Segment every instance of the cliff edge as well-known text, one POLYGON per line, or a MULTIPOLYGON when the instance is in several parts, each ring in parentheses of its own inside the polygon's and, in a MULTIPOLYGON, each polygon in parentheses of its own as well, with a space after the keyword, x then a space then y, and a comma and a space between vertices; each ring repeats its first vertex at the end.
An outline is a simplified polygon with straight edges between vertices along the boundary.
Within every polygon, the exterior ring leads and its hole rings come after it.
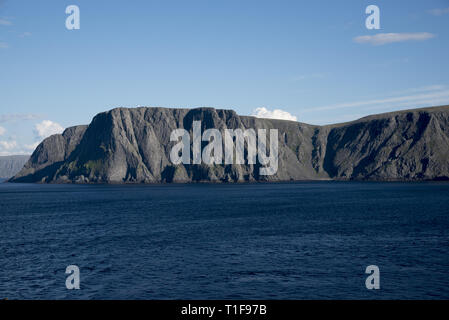
MULTIPOLYGON (((69 183, 150 183, 173 182, 226 182, 316 180, 328 179, 341 180, 411 181, 422 180, 449 180, 449 106, 400 111, 370 116, 352 122, 323 126, 311 125, 299 122, 258 118, 238 115, 232 110, 221 110, 210 108, 186 109, 151 108, 147 107, 133 108, 118 108, 96 115, 89 125, 68 128, 60 135, 54 135, 44 140, 36 149, 21 171, 12 178, 11 182, 69 183), (279 150, 277 174, 264 176, 259 174, 260 164, 184 164, 174 165, 170 160, 170 152, 175 142, 169 141, 172 130, 183 128, 191 134, 193 121, 201 121, 202 131, 212 128, 219 129, 277 129, 279 150)), ((245 154, 249 151, 245 143, 245 154)))

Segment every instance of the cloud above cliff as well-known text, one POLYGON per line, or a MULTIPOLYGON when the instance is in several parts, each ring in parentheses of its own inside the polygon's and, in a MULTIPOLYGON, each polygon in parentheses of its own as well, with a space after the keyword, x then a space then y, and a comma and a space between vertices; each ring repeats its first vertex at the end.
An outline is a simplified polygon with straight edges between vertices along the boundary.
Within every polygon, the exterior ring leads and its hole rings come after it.
POLYGON ((63 132, 64 128, 59 124, 50 120, 45 120, 35 125, 35 129, 34 131, 37 138, 43 139, 48 137, 54 134, 59 134, 63 132))
POLYGON ((355 43, 365 44, 369 44, 377 46, 393 43, 399 42, 414 41, 422 41, 430 39, 435 37, 436 35, 431 33, 425 32, 421 32, 417 33, 381 33, 374 35, 357 36, 353 39, 355 43))
POLYGON ((297 117, 293 115, 286 111, 284 111, 280 109, 269 110, 263 107, 259 107, 261 108, 257 108, 253 111, 251 115, 260 118, 277 119, 284 120, 297 121, 297 117))
POLYGON ((1 151, 14 149, 15 148, 17 147, 17 142, 15 141, 0 141, 0 149, 1 151))
POLYGON ((0 139, 0 156, 13 155, 28 154, 36 148, 42 140, 54 134, 58 134, 64 132, 64 127, 58 123, 50 120, 46 120, 36 123, 41 116, 34 114, 0 114, 0 139), (30 125, 26 123, 28 121, 33 121, 35 125, 30 125))
POLYGON ((31 150, 31 151, 35 150, 40 143, 41 142, 36 142, 31 144, 25 144, 24 147, 26 150, 31 150))
POLYGON ((10 122, 26 120, 33 120, 38 119, 41 117, 39 115, 35 114, 0 114, 0 123, 10 122))
POLYGON ((398 93, 394 96, 348 102, 337 104, 321 106, 301 110, 304 112, 318 112, 351 108, 356 108, 359 110, 367 111, 374 108, 380 108, 384 107, 393 108, 401 108, 403 107, 414 108, 426 106, 432 106, 445 105, 449 104, 449 87, 442 85, 433 85, 420 88, 409 89, 398 93))

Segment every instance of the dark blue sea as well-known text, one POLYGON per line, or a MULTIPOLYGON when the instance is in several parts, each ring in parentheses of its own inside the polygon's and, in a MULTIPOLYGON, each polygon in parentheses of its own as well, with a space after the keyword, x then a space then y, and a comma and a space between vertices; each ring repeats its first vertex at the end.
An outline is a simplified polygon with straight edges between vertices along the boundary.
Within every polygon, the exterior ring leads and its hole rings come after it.
POLYGON ((305 182, 297 183, 150 185, 64 185, 0 184, 0 299, 347 299, 449 299, 449 183, 368 183, 346 182, 305 182), (380 270, 380 290, 368 290, 365 286, 365 267, 376 264, 380 270), (65 271, 68 264, 80 267, 80 290, 68 290, 65 285, 66 277, 65 271))

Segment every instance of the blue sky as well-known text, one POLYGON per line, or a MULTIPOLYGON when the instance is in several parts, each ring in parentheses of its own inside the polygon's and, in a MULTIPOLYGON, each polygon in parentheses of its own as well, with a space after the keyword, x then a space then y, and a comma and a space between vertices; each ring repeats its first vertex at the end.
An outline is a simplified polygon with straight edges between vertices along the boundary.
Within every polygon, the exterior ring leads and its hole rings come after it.
POLYGON ((166 1, 44 0, 40 1, 0 0, 0 155, 32 152, 33 146, 47 135, 76 124, 88 124, 96 113, 120 106, 209 107, 233 109, 243 115, 255 114, 264 115, 279 116, 292 115, 302 122, 324 124, 352 120, 369 114, 425 106, 449 104, 449 1, 438 0, 422 1, 259 1, 217 1, 166 1), (373 4, 380 8, 380 30, 368 30, 365 26, 365 7, 373 4), (66 6, 79 5, 81 30, 66 30, 66 6))

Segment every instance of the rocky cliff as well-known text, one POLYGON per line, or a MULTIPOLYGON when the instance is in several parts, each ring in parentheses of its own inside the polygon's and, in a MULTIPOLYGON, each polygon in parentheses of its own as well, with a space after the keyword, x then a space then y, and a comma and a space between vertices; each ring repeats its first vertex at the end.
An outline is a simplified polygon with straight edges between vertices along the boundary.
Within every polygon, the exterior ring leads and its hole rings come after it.
MULTIPOLYGON (((297 122, 240 116, 231 110, 218 110, 210 108, 188 109, 145 108, 118 108, 96 115, 89 126, 69 127, 62 135, 52 135, 39 145, 21 171, 9 181, 15 182, 92 183, 145 183, 206 181, 219 182, 277 181, 332 179, 347 180, 449 180, 449 106, 409 110, 370 116, 351 122, 325 126, 315 126, 297 122), (173 164, 170 160, 170 152, 175 143, 170 141, 170 135, 173 130, 183 128, 192 133, 192 121, 201 121, 202 129, 215 128, 221 131, 225 129, 278 129, 279 160, 277 174, 264 176, 259 174, 260 163, 239 165, 173 164)), ((245 155, 249 151, 245 143, 245 155)))
POLYGON ((22 168, 29 158, 29 155, 12 155, 10 156, 0 156, 0 178, 9 178, 13 176, 19 172, 22 168))

